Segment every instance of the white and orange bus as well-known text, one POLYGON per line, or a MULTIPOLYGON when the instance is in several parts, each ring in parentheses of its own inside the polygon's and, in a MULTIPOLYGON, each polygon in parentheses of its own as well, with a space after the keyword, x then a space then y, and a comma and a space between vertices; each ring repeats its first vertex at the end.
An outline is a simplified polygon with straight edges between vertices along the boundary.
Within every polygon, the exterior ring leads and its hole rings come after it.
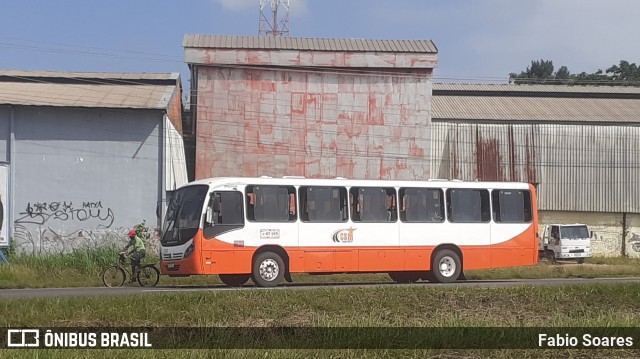
POLYGON ((251 278, 256 285, 268 287, 277 285, 284 279, 291 281, 291 273, 329 274, 334 273, 387 273, 397 282, 413 282, 422 279, 438 282, 451 282, 457 280, 465 269, 474 269, 534 265, 538 259, 536 191, 532 184, 507 182, 471 182, 436 180, 420 181, 321 179, 260 177, 256 178, 210 178, 189 183, 176 191, 168 207, 161 240, 161 272, 168 276, 218 275, 224 284, 240 287, 251 278))

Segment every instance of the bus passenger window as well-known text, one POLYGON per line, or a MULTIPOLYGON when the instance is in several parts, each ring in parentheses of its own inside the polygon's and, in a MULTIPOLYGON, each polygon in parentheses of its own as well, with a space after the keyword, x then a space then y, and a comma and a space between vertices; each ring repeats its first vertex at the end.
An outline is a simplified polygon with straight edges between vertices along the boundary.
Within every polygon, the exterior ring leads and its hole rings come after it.
POLYGON ((244 225, 242 192, 237 191, 221 191, 212 193, 209 202, 203 232, 205 238, 211 238, 230 230, 242 228, 244 225))
POLYGON ((396 206, 397 198, 396 193, 394 188, 380 188, 358 187, 354 187, 350 189, 351 209, 351 217, 354 222, 395 222, 397 219, 397 210, 396 206))
POLYGON ((251 185, 246 187, 247 217, 248 221, 263 222, 292 222, 296 221, 295 198, 295 188, 291 186, 252 185, 251 185))
POLYGON ((406 222, 426 223, 433 222, 444 222, 444 199, 441 189, 425 188, 400 188, 401 208, 401 221, 406 222))
POLYGON ((471 189, 447 189, 448 217, 450 222, 469 223, 474 223, 489 222, 491 217, 490 215, 489 194, 487 190, 471 189))
POLYGON ((531 195, 529 191, 515 190, 493 190, 492 197, 494 216, 495 223, 526 223, 531 222, 532 218, 531 201, 531 195))
POLYGON ((341 187, 300 187, 299 198, 300 196, 300 217, 303 222, 310 222, 333 223, 346 222, 347 218, 347 200, 346 189, 341 187))

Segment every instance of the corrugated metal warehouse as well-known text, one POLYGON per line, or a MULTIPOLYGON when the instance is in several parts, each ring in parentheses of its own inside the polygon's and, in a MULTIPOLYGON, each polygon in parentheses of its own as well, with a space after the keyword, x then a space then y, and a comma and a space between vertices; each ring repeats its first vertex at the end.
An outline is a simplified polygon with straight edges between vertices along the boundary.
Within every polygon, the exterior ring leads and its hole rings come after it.
POLYGON ((342 39, 304 39, 298 38, 189 35, 184 37, 185 59, 191 70, 191 111, 196 127, 195 179, 216 176, 272 176, 295 175, 310 177, 385 178, 407 179, 428 177, 428 166, 424 166, 424 158, 428 151, 431 104, 431 74, 437 63, 437 49, 430 40, 407 41, 342 39))
POLYGON ((188 35, 184 37, 185 59, 192 72, 191 109, 196 128, 195 179, 216 176, 302 175, 308 177, 335 177, 387 179, 420 179, 433 178, 475 180, 528 181, 538 185, 541 224, 586 222, 595 232, 592 251, 597 255, 640 255, 640 179, 640 88, 591 86, 432 84, 431 75, 437 64, 437 49, 431 41, 396 41, 188 35))
POLYGON ((526 181, 537 184, 541 223, 587 223, 596 233, 593 249, 595 255, 619 255, 640 256, 640 113, 640 88, 598 86, 433 84, 432 136, 430 165, 432 177, 438 178, 472 180, 526 181))
POLYGON ((0 169, 2 188, 6 218, 17 250, 34 254, 66 252, 115 242, 124 243, 128 229, 144 220, 152 230, 160 225, 156 212, 157 206, 163 213, 165 200, 172 189, 185 183, 187 178, 181 133, 182 109, 180 79, 178 74, 140 74, 10 71, 0 71, 0 169))

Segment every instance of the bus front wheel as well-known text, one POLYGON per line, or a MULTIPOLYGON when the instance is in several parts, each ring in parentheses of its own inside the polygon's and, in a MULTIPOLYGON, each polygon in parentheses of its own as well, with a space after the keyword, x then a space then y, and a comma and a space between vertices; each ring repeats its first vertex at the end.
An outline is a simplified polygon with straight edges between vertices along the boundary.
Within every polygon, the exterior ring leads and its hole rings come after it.
POLYGON ((249 280, 250 276, 249 274, 220 274, 219 277, 222 282, 226 285, 232 287, 240 287, 246 283, 249 280))
POLYGON ((261 287, 273 287, 278 285, 284 277, 285 273, 285 265, 280 255, 272 252, 265 252, 258 254, 254 261, 253 266, 252 278, 255 284, 261 287))
POLYGON ((457 280, 462 270, 462 266, 460 258, 456 252, 448 249, 444 249, 437 252, 433 258, 432 262, 431 279, 436 282, 441 283, 450 283, 457 280))

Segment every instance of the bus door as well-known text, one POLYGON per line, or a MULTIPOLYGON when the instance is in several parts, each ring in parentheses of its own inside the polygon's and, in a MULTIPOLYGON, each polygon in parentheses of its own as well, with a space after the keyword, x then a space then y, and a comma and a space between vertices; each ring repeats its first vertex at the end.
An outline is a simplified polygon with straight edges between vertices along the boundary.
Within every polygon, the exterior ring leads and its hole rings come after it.
POLYGON ((204 218, 202 236, 202 263, 205 274, 216 274, 237 273, 239 268, 235 265, 238 261, 234 254, 235 252, 234 248, 238 243, 242 243, 243 233, 245 225, 243 206, 243 196, 242 192, 234 189, 217 189, 210 193, 208 202, 204 218))

